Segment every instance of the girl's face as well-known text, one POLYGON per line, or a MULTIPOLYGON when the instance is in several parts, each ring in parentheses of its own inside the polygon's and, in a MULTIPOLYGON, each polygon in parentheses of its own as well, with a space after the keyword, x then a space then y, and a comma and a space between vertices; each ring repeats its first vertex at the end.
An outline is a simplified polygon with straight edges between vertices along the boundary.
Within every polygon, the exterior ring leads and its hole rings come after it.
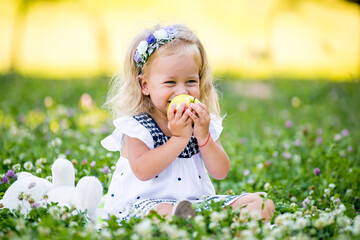
POLYGON ((140 77, 141 81, 142 91, 144 94, 149 95, 152 102, 155 107, 155 114, 161 117, 166 117, 168 105, 174 97, 180 94, 187 94, 200 99, 200 91, 199 87, 200 83, 199 74, 199 66, 192 54, 183 54, 173 54, 165 56, 160 56, 151 63, 148 75, 146 77, 141 75, 140 77))

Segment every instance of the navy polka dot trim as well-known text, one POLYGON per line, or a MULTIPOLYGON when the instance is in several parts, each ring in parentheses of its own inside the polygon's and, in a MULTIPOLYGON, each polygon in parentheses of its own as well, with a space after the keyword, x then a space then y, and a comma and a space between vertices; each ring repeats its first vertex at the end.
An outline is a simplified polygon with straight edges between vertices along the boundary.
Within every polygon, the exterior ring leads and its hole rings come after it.
MULTIPOLYGON (((154 143, 154 148, 158 147, 162 145, 167 142, 170 138, 163 133, 157 124, 151 116, 147 113, 143 113, 134 116, 132 117, 136 120, 149 131, 153 139, 154 143)), ((185 148, 178 157, 181 158, 190 158, 194 155, 198 154, 199 153, 199 149, 198 144, 196 139, 193 135, 185 148)))
POLYGON ((111 197, 114 197, 114 194, 111 194, 111 197))

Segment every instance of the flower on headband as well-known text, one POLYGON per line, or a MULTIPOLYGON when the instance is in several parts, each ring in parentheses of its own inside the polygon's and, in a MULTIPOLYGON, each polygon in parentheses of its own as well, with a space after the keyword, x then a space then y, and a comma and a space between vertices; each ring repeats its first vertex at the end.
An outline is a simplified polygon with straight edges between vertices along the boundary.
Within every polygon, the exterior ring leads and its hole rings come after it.
POLYGON ((173 26, 168 26, 163 29, 160 29, 154 32, 155 33, 150 33, 147 38, 139 43, 136 49, 135 56, 134 54, 134 59, 136 63, 136 66, 140 67, 142 69, 144 65, 150 56, 155 50, 159 49, 159 47, 170 41, 174 40, 176 35, 178 34, 177 29, 173 26))
POLYGON ((156 38, 158 40, 166 39, 168 38, 168 34, 165 29, 160 29, 154 32, 155 39, 156 38))
POLYGON ((141 55, 145 53, 147 49, 148 45, 147 41, 141 41, 137 47, 137 52, 141 55))

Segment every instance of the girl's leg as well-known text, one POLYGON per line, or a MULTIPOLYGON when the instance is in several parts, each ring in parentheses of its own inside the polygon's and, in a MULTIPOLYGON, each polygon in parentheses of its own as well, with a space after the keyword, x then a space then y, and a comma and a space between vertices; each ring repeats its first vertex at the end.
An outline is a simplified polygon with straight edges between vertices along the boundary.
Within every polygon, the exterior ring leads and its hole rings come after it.
POLYGON ((165 217, 169 219, 171 219, 172 215, 173 205, 168 203, 161 203, 157 205, 154 209, 159 215, 165 217))
POLYGON ((272 200, 268 199, 264 202, 263 201, 263 200, 260 195, 266 196, 266 193, 262 192, 259 192, 255 193, 251 193, 239 198, 231 204, 230 205, 231 207, 236 208, 243 207, 241 206, 248 205, 240 210, 246 209, 249 213, 252 211, 256 210, 260 212, 262 217, 263 219, 264 217, 264 222, 267 222, 272 218, 274 210, 275 209, 274 204, 272 200), (264 203, 264 207, 262 207, 263 203, 264 203))

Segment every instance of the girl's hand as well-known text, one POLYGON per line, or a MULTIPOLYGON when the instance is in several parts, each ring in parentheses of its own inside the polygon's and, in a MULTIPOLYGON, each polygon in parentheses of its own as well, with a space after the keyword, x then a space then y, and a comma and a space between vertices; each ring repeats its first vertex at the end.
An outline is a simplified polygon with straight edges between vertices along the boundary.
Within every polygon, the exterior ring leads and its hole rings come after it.
POLYGON ((209 132, 210 118, 210 113, 206 105, 202 103, 196 103, 198 104, 191 103, 189 107, 186 111, 186 112, 191 119, 194 123, 194 128, 193 132, 194 136, 197 140, 199 145, 203 144, 207 141, 209 132))
POLYGON ((176 114, 175 111, 176 106, 175 104, 171 106, 169 111, 168 126, 171 132, 172 136, 190 139, 192 135, 192 121, 188 114, 184 111, 187 104, 183 103, 182 103, 176 111, 176 114))

